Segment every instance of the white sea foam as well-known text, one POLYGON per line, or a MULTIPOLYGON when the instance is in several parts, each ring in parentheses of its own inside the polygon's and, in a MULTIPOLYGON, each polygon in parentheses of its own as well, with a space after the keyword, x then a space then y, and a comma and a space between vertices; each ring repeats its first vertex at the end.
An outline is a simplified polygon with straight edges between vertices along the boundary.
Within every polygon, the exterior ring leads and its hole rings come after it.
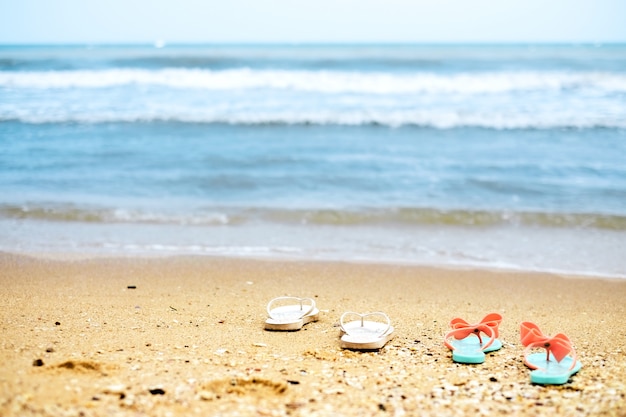
POLYGON ((227 214, 217 212, 211 213, 189 215, 179 214, 158 213, 149 211, 133 210, 116 209, 111 212, 103 216, 103 221, 127 223, 143 223, 166 224, 195 225, 225 225, 229 224, 231 220, 227 214))
POLYGON ((407 72, 397 73, 336 71, 231 69, 218 71, 203 69, 185 69, 171 68, 156 70, 134 69, 79 70, 33 71, 0 71, 0 87, 11 88, 51 89, 82 88, 102 88, 131 85, 161 86, 174 88, 214 90, 269 89, 333 93, 396 94, 425 93, 468 94, 496 94, 519 91, 579 89, 590 89, 605 92, 626 93, 626 75, 622 73, 549 71, 525 71, 458 73, 445 74, 422 72, 407 72))
POLYGON ((626 128, 626 104, 623 99, 626 88, 626 73, 587 71, 536 71, 470 72, 451 73, 284 70, 232 69, 220 71, 176 68, 152 70, 119 68, 104 70, 39 71, 0 71, 0 89, 7 99, 0 102, 0 121, 19 121, 27 123, 64 123, 151 122, 158 121, 190 123, 265 124, 363 125, 374 124, 389 126, 413 125, 439 128, 476 127, 501 129, 550 128, 626 128))

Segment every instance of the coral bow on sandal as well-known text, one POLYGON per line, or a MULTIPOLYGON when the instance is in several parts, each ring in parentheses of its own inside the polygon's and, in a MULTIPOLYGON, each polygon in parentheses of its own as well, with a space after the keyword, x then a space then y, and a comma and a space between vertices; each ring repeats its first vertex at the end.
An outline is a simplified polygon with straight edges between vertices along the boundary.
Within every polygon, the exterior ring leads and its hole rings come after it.
POLYGON ((452 350, 452 360, 459 363, 474 364, 484 363, 485 359, 485 353, 499 350, 502 346, 502 342, 498 339, 499 333, 499 325, 502 320, 502 316, 497 313, 491 313, 484 317, 480 323, 471 324, 460 318, 453 319, 450 323, 451 331, 444 337, 444 343, 448 348, 452 350))
POLYGON ((567 382, 571 376, 580 370, 582 366, 581 362, 577 360, 577 355, 569 338, 565 335, 561 333, 550 337, 544 335, 536 324, 529 322, 522 322, 520 329, 521 342, 526 348, 524 352, 524 362, 531 370, 531 382, 538 384, 563 384, 567 382), (540 349, 545 349, 545 353, 541 352, 531 353, 532 349, 540 349))

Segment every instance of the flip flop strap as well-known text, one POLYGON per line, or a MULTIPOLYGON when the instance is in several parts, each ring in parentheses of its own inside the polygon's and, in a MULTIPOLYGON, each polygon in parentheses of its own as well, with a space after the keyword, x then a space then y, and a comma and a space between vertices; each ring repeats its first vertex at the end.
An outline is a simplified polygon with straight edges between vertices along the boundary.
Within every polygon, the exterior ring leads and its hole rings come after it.
POLYGON ((342 314, 340 318, 340 325, 343 332, 350 335, 349 329, 344 326, 345 322, 345 318, 348 316, 355 316, 360 317, 361 327, 365 327, 365 317, 378 316, 383 317, 386 323, 386 326, 383 331, 379 332, 378 337, 385 335, 391 327, 391 323, 390 319, 386 314, 382 312, 360 313, 348 311, 342 314))
POLYGON ((287 296, 283 296, 281 297, 277 297, 271 300, 268 304, 266 309, 269 317, 276 318, 272 314, 272 306, 275 302, 279 301, 290 300, 296 301, 300 305, 301 315, 297 318, 301 319, 312 312, 315 308, 316 305, 314 300, 311 298, 303 298, 287 296), (305 310, 305 306, 308 306, 309 308, 305 310), (305 304, 305 302, 309 302, 311 304, 305 304))
POLYGON ((572 363, 568 370, 572 370, 576 366, 577 360, 577 354, 575 350, 571 344, 566 342, 561 339, 554 339, 549 342, 544 341, 540 341, 529 343, 526 347, 524 351, 524 363, 528 366, 533 369, 539 369, 544 370, 545 368, 538 367, 538 366, 529 362, 527 358, 532 350, 538 348, 542 348, 546 349, 548 359, 551 352, 550 347, 555 344, 564 349, 568 349, 568 354, 559 359, 553 353, 552 355, 556 360, 559 364, 565 357, 570 356, 572 359, 572 363), (551 346, 546 346, 547 343, 551 346))

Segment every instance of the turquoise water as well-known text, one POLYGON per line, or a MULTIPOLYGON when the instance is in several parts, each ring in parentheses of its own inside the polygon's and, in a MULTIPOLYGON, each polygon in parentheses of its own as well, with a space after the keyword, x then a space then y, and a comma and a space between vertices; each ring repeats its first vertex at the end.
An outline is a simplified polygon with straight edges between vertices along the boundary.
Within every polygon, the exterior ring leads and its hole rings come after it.
POLYGON ((622 260, 626 233, 626 46, 351 46, 229 46, 129 47, 0 47, 0 251, 159 254, 181 253, 437 264, 556 271, 626 277, 626 261, 622 260))

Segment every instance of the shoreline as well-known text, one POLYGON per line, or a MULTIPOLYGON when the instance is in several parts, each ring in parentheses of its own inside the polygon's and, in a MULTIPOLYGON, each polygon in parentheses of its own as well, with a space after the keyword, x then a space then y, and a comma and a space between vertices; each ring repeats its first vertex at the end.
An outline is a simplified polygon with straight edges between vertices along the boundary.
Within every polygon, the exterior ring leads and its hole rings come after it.
POLYGON ((533 275, 542 274, 573 279, 626 280, 626 275, 597 272, 583 272, 553 269, 539 269, 525 268, 521 266, 508 266, 486 265, 467 263, 445 263, 410 261, 403 259, 386 259, 378 260, 361 258, 341 260, 328 258, 309 258, 304 255, 291 257, 274 255, 263 256, 196 253, 175 252, 171 253, 143 252, 137 252, 130 254, 124 254, 116 252, 107 253, 103 251, 91 252, 80 251, 68 252, 43 252, 15 251, 9 252, 0 250, 0 255, 10 255, 28 257, 42 260, 71 262, 76 261, 128 259, 149 259, 204 258, 216 260, 223 259, 247 261, 295 263, 320 263, 356 265, 363 265, 398 266, 410 268, 420 268, 455 271, 484 271, 493 273, 533 275))
POLYGON ((434 226, 405 229, 395 226, 384 227, 374 226, 336 227, 259 223, 210 228, 191 225, 73 223, 0 220, 0 229, 6 231, 0 251, 19 252, 25 255, 43 254, 47 257, 120 257, 127 256, 138 257, 201 256, 264 259, 271 260, 373 263, 401 264, 431 267, 480 269, 508 272, 532 272, 626 279, 626 261, 619 249, 626 238, 626 232, 577 229, 519 228, 469 228, 453 226, 434 226))
POLYGON ((517 415, 616 415, 626 407, 626 334, 622 333, 625 314, 626 280, 564 276, 549 274, 367 263, 247 259, 203 256, 127 257, 64 260, 0 253, 3 341, 0 352, 0 414, 5 415, 205 415, 216 414, 303 415, 463 415, 471 413, 513 413, 517 415), (527 320, 537 323, 546 334, 565 333, 572 339, 584 367, 563 386, 533 386, 522 360, 523 349, 519 341, 519 322, 527 320), (505 348, 487 355, 484 365, 455 364, 442 340, 451 318, 459 316, 473 323, 492 311, 504 315, 500 336, 505 348), (339 349, 338 318, 345 311, 385 311, 395 328, 395 337, 379 352, 355 352, 339 349), (271 298, 283 295, 312 296, 321 310, 320 319, 297 332, 264 332, 265 306, 271 298))

